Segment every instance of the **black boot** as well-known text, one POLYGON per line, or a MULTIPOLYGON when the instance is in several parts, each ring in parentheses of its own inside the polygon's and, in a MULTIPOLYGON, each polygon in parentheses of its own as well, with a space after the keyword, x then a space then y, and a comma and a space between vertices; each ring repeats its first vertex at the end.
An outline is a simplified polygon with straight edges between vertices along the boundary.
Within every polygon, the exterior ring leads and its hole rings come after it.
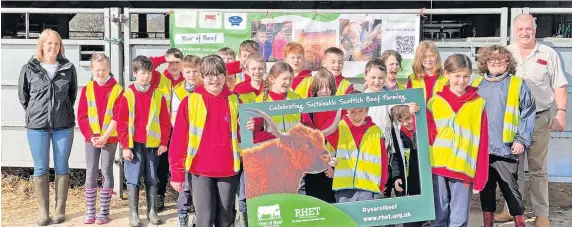
POLYGON ((164 208, 164 206, 165 196, 163 195, 157 195, 157 199, 156 206, 155 205, 157 212, 161 212, 164 208))
POLYGON ((130 213, 129 216, 129 225, 132 227, 141 227, 141 221, 139 217, 138 211, 139 195, 139 189, 137 188, 128 188, 128 200, 130 213))
POLYGON ((147 186, 146 188, 147 208, 147 216, 150 223, 154 225, 158 225, 162 223, 162 220, 158 217, 156 209, 157 197, 157 190, 158 190, 157 186, 147 186))

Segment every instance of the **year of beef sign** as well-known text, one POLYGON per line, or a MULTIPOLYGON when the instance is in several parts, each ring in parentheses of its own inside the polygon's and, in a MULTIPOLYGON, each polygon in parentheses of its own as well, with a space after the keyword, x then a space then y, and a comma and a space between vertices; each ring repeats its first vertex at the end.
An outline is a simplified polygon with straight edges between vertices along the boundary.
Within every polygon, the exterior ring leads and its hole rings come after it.
MULTIPOLYGON (((326 226, 330 227, 375 226, 431 220, 435 218, 426 119, 426 108, 422 89, 412 89, 326 97, 246 104, 239 105, 239 110, 241 133, 241 158, 243 162, 249 227, 326 226), (416 102, 420 110, 415 113, 416 131, 416 147, 418 154, 418 163, 408 165, 417 165, 421 193, 417 195, 388 198, 382 198, 382 180, 387 172, 383 172, 383 165, 387 165, 388 155, 384 155, 380 140, 391 139, 386 129, 376 126, 368 115, 368 111, 388 111, 397 106, 405 106, 416 102), (329 116, 326 124, 320 126, 310 125, 303 120, 308 117, 312 119, 318 116, 329 116), (353 133, 347 129, 361 127, 367 129, 361 138, 354 141, 353 133), (250 120, 257 122, 264 122, 262 126, 257 126, 251 131, 245 127, 250 120), (314 183, 316 179, 321 179, 317 190, 314 183), (354 122, 363 122, 363 126, 353 126, 354 122)), ((390 123, 399 129, 399 123, 390 123)))

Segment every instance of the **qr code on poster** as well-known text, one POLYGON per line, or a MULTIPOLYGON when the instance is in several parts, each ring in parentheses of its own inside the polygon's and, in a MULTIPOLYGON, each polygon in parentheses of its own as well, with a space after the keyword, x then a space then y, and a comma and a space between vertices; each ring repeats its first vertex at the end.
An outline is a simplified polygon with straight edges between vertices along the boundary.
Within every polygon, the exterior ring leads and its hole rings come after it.
POLYGON ((400 53, 401 55, 412 54, 414 53, 415 40, 415 36, 396 36, 396 52, 400 53))

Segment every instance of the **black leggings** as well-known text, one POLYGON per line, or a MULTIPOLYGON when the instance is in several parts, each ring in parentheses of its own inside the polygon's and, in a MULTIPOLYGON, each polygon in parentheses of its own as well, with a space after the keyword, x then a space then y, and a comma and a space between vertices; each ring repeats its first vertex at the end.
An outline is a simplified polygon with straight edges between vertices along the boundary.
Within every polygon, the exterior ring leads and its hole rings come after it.
POLYGON ((523 200, 518 188, 517 180, 518 176, 518 161, 491 155, 489 157, 489 177, 485 187, 480 194, 480 199, 483 212, 496 212, 496 191, 497 183, 507 203, 511 216, 523 215, 524 211, 523 200))
POLYGON ((158 185, 158 190, 157 195, 161 195, 163 196, 165 195, 168 183, 170 171, 169 169, 170 167, 168 157, 168 152, 164 152, 159 158, 159 162, 157 172, 158 177, 159 181, 158 185))

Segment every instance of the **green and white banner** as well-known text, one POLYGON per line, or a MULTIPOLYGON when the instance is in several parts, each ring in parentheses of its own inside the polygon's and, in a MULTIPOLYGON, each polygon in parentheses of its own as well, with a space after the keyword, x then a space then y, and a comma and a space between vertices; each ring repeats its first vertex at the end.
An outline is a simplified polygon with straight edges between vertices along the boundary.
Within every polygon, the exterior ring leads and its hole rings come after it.
POLYGON ((225 13, 213 11, 181 10, 174 10, 170 18, 170 38, 171 46, 181 49, 185 54, 192 54, 201 56, 213 54, 222 47, 229 47, 238 52, 239 44, 245 40, 252 39, 259 44, 260 52, 269 62, 273 62, 284 59, 284 48, 287 43, 293 41, 299 42, 305 47, 305 69, 316 70, 320 67, 324 52, 327 48, 335 46, 341 48, 345 53, 345 66, 342 74, 346 77, 363 77, 363 73, 366 62, 373 58, 379 58, 384 51, 392 49, 403 55, 402 70, 399 74, 399 78, 404 78, 412 72, 411 68, 415 50, 419 41, 420 27, 420 20, 418 15, 412 14, 370 14, 364 15, 324 13, 225 13))
MULTIPOLYGON (((422 89, 403 90, 294 100, 244 104, 239 105, 242 155, 248 213, 248 223, 250 227, 309 227, 313 226, 342 227, 375 226, 431 220, 435 218, 426 118, 426 108, 422 89), (315 130, 299 124, 285 132, 276 132, 283 125, 276 126, 270 117, 298 113, 313 113, 344 110, 372 108, 379 106, 391 107, 395 105, 405 105, 412 102, 417 103, 421 109, 415 114, 418 160, 419 176, 420 194, 391 198, 377 199, 353 202, 329 203, 313 197, 298 194, 301 181, 305 175, 319 173, 329 168, 328 164, 338 152, 329 153, 326 149, 324 137, 330 134, 325 131, 315 130), (271 121, 267 127, 278 138, 257 144, 253 142, 252 132, 246 128, 247 121, 256 117, 262 117, 271 121)), ((334 169, 333 180, 340 176, 336 171, 346 172, 339 167, 334 169)), ((318 193, 328 193, 335 189, 330 185, 318 193)), ((339 153, 338 159, 344 156, 339 153)), ((306 180, 306 190, 309 184, 306 180)))

